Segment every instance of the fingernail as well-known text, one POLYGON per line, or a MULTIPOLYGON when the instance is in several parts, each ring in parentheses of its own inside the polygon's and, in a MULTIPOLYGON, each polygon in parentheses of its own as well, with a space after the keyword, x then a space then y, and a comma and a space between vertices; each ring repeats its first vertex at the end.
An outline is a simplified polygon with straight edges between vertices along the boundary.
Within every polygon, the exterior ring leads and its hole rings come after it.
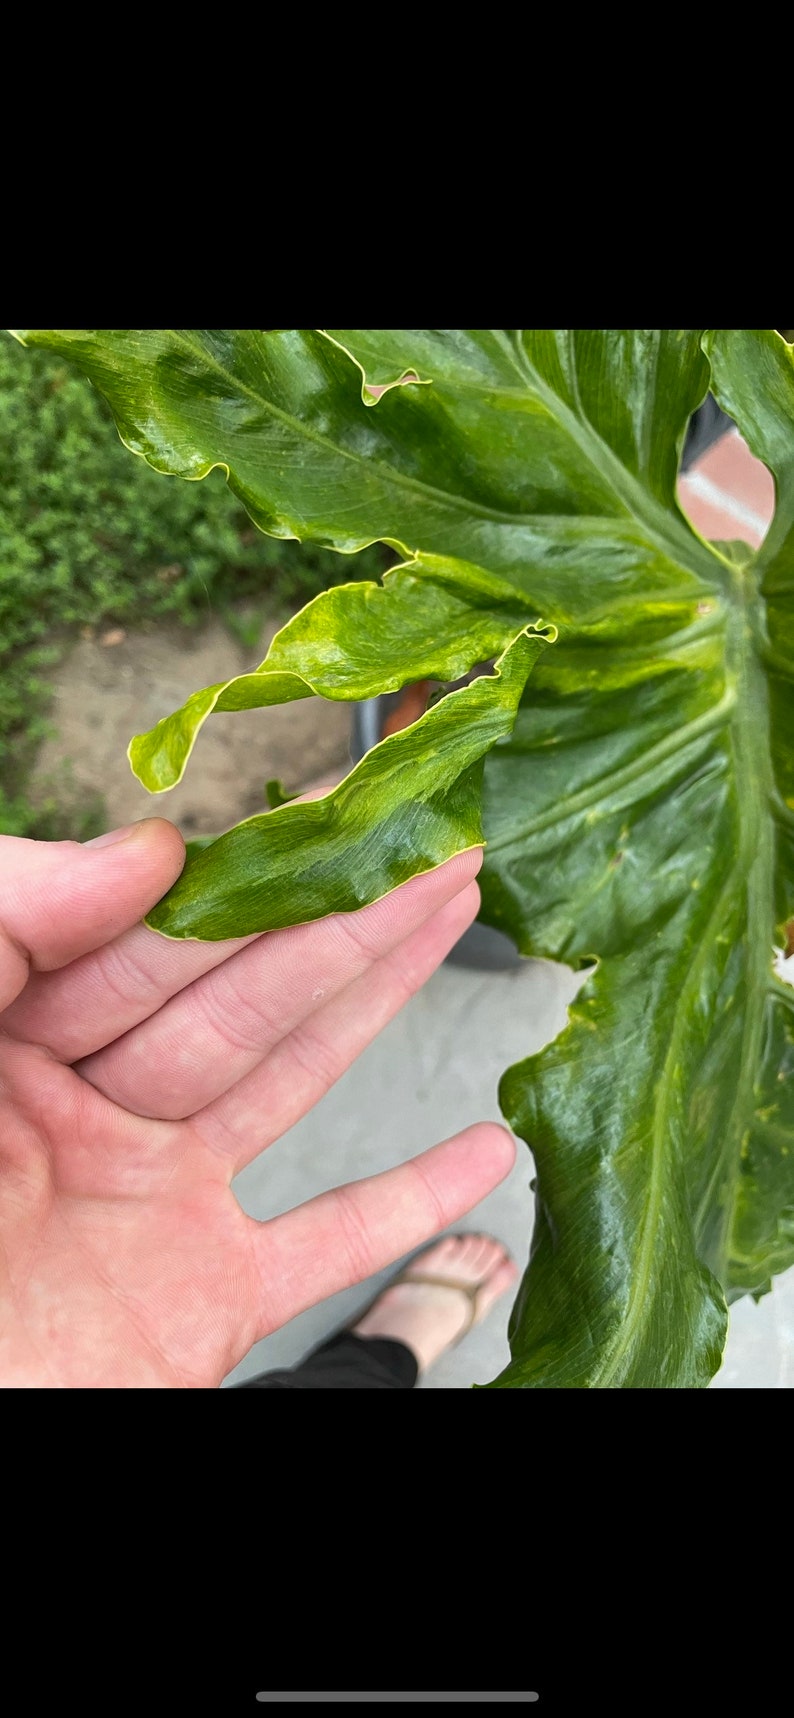
POLYGON ((84 843, 85 847, 106 847, 124 840, 139 828, 139 824, 131 824, 112 831, 107 832, 84 843))

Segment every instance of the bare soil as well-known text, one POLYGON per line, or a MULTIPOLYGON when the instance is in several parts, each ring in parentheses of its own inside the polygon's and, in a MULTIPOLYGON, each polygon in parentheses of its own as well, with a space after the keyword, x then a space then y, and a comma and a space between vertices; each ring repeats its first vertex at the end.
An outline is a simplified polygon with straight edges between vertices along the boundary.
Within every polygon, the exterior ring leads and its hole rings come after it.
POLYGON ((186 837, 219 833, 241 819, 266 809, 265 781, 276 776, 291 794, 319 784, 332 786, 350 770, 351 705, 313 698, 262 710, 211 715, 201 730, 182 782, 167 794, 151 796, 133 776, 125 751, 132 736, 150 728, 199 688, 251 670, 263 659, 272 636, 287 617, 280 616, 265 622, 258 645, 246 650, 218 619, 195 631, 163 624, 149 632, 100 631, 95 638, 80 637, 53 673, 54 698, 50 718, 55 733, 41 745, 29 791, 32 800, 58 792, 58 781, 68 777, 70 794, 104 795, 109 829, 149 816, 162 814, 175 823, 186 837))

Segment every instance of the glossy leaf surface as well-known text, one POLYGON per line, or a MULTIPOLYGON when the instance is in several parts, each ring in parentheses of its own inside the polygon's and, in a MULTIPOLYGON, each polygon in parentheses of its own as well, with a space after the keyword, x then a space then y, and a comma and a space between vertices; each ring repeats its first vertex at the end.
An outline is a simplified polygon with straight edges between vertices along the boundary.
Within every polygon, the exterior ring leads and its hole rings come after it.
POLYGON ((147 917, 147 924, 171 936, 216 940, 261 932, 360 908, 483 839, 480 816, 482 759, 487 749, 509 733, 528 673, 547 639, 523 631, 499 660, 494 672, 447 696, 417 722, 368 753, 345 780, 324 797, 304 803, 290 803, 244 821, 198 853, 190 853, 179 880, 147 917))
MULTIPOLYGON (((381 888, 385 833, 395 831, 408 867, 437 862, 438 844, 413 846, 389 747, 426 741, 432 719, 445 710, 464 759, 485 735, 483 916, 512 935, 523 952, 595 966, 556 1042, 507 1072, 500 1088, 505 1115, 534 1151, 539 1178, 532 1259, 511 1320, 512 1361, 496 1386, 584 1388, 702 1387, 719 1365, 730 1297, 763 1290, 794 1258, 793 996, 772 955, 794 941, 794 754, 790 667, 794 642, 794 389, 791 350, 777 334, 760 331, 326 331, 41 331, 25 336, 75 359, 109 398, 125 441, 160 469, 196 479, 218 463, 260 526, 276 535, 307 536, 348 553, 380 537, 411 558, 379 586, 343 587, 316 600, 279 635, 258 672, 205 692, 130 748, 137 773, 158 791, 178 779, 201 723, 212 710, 312 694, 358 698, 428 676, 451 678, 481 659, 506 652, 502 673, 540 618, 560 631, 521 683, 519 715, 497 710, 500 680, 482 680, 476 714, 457 692, 369 755, 353 846, 337 848, 315 900, 355 904, 364 860, 381 888), (709 386, 776 477, 778 510, 763 549, 705 544, 678 509, 675 483, 686 424, 709 386)), ((423 753, 422 782, 451 839, 466 845, 474 826, 477 762, 443 778, 442 756, 423 753)), ((287 896, 287 836, 276 832, 261 887, 287 896)), ((311 838, 295 820, 329 800, 248 820, 311 838)), ((215 842, 192 862, 193 913, 215 857, 232 853, 215 842)), ((305 917, 315 878, 304 874, 288 912, 305 917)), ((254 875, 263 848, 246 857, 254 875)))

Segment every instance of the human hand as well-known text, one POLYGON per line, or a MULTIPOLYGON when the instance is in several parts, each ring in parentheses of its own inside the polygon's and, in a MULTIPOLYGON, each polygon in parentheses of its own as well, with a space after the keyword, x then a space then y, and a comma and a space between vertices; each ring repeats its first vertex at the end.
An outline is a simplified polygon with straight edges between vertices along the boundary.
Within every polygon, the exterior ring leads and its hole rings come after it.
POLYGON ((243 1213, 230 1187, 231 1178, 310 1109, 433 971, 476 914, 481 848, 470 850, 361 911, 234 942, 203 943, 166 940, 138 922, 181 872, 185 849, 178 831, 163 819, 149 819, 103 845, 0 838, 0 1236, 3 1252, 0 1304, 0 1383, 9 1387, 216 1387, 256 1342, 308 1307, 383 1268, 469 1211, 511 1170, 515 1148, 508 1130, 490 1122, 474 1125, 398 1167, 321 1195, 292 1211, 261 1223, 243 1213))

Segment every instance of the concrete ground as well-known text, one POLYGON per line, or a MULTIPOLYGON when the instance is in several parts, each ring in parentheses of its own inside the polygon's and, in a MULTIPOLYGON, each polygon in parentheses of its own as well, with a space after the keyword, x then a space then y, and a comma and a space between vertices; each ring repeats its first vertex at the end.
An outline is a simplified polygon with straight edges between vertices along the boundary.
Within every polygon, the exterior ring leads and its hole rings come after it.
MULTIPOLYGON (((542 1046, 561 1029, 578 980, 567 967, 530 960, 523 967, 507 972, 480 972, 446 963, 310 1114, 239 1176, 234 1188, 245 1210, 259 1218, 275 1215, 334 1186, 388 1168, 476 1120, 498 1119, 497 1082, 505 1066, 542 1046)), ((712 1388, 785 1388, 794 1386, 794 1274, 792 1270, 758 1306, 743 1300, 734 1308, 724 1364, 712 1388)), ((271 1367, 295 1365, 313 1345, 354 1317, 395 1271, 396 1266, 312 1309, 257 1345, 226 1381, 227 1386, 271 1367)), ((534 1206, 529 1184, 535 1169, 528 1148, 519 1140, 517 1162, 509 1178, 454 1228, 487 1230, 502 1239, 523 1270, 528 1257, 534 1206)), ((510 1296, 429 1374, 418 1388, 465 1388, 492 1380, 510 1359, 506 1333, 510 1296)))

